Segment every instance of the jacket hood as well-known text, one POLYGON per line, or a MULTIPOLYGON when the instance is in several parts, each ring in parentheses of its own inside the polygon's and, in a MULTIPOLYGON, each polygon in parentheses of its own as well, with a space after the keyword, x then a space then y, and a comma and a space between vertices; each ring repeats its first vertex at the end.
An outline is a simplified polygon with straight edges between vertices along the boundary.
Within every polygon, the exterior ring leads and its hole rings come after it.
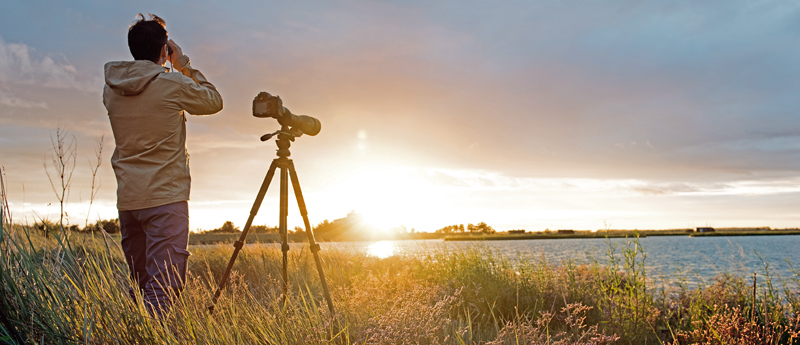
POLYGON ((106 63, 104 67, 105 82, 112 90, 121 95, 129 96, 138 94, 145 90, 151 81, 156 78, 159 74, 167 72, 166 68, 148 60, 137 60, 133 61, 115 61, 106 63))

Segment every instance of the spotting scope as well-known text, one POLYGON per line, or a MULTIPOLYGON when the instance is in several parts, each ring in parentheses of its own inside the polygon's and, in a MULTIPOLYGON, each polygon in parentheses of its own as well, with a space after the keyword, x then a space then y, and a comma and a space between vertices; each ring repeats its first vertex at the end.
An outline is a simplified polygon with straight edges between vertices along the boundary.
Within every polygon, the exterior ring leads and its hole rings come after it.
POLYGON ((291 113, 287 108, 283 106, 280 96, 274 96, 266 92, 260 92, 253 101, 253 116, 261 118, 275 118, 283 126, 287 126, 299 131, 306 135, 313 136, 317 135, 321 129, 321 124, 319 120, 313 117, 305 115, 296 115, 291 113))

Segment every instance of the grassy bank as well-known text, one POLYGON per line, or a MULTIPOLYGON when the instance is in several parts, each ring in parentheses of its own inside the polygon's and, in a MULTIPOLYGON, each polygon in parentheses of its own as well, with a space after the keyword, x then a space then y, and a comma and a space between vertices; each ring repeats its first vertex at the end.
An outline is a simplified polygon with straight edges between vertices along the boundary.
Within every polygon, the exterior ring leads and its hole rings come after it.
MULTIPOLYGON (((492 234, 482 235, 460 236, 448 236, 443 239, 446 241, 479 241, 484 240, 488 241, 501 240, 525 240, 548 239, 574 239, 597 238, 601 239, 606 238, 616 238, 637 237, 636 233, 618 233, 608 234, 596 232, 590 232, 588 233, 562 234, 554 233, 538 233, 516 234, 492 234)), ((640 235, 638 237, 647 237, 644 235, 640 235)))
POLYGON ((663 342, 760 343, 794 343, 800 300, 800 274, 781 281, 760 274, 754 287, 752 277, 723 275, 692 289, 682 286, 658 286, 646 275, 644 249, 633 239, 620 246, 609 245, 607 256, 588 263, 519 260, 514 264, 479 244, 461 252, 432 251, 426 256, 379 259, 360 252, 328 250, 321 251, 337 314, 331 315, 324 306, 318 276, 309 250, 289 252, 291 292, 281 304, 280 252, 271 246, 248 245, 235 263, 233 278, 217 304, 215 316, 205 310, 233 249, 228 245, 212 245, 193 248, 185 291, 163 323, 151 319, 141 304, 134 304, 127 296, 130 283, 120 250, 110 236, 72 234, 69 239, 53 235, 49 238, 17 227, 12 230, 7 225, 0 229, 0 342, 86 344, 319 344, 387 344, 408 343, 431 344, 569 344, 580 343, 651 344, 663 342))
POLYGON ((684 230, 616 230, 612 231, 598 231, 594 232, 586 231, 577 231, 573 233, 540 232, 520 234, 509 234, 505 233, 491 234, 476 234, 454 235, 444 237, 444 241, 479 241, 510 240, 565 239, 580 239, 593 238, 597 239, 610 238, 639 238, 661 236, 684 236, 693 237, 716 236, 761 236, 800 235, 800 230, 763 230, 755 231, 723 230, 712 232, 703 233, 693 232, 688 232, 684 230))
POLYGON ((731 232, 722 231, 702 233, 696 233, 690 234, 690 237, 703 237, 726 236, 763 236, 786 235, 800 235, 800 231, 796 230, 770 230, 768 231, 729 231, 731 232))

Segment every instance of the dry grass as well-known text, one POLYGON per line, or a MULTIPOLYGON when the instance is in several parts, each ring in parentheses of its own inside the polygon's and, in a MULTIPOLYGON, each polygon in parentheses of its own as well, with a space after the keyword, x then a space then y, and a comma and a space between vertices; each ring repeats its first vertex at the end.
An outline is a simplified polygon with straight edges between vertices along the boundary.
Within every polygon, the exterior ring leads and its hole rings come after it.
POLYGON ((193 247, 186 289, 164 321, 151 320, 143 306, 134 304, 127 296, 130 284, 120 250, 109 237, 73 234, 68 242, 58 242, 61 237, 45 238, 38 232, 6 224, 0 230, 0 299, 3 311, 0 326, 0 340, 10 343, 131 344, 273 344, 280 343, 303 344, 572 344, 737 343, 734 339, 773 344, 794 342, 797 330, 798 277, 774 283, 770 280, 758 284, 753 298, 753 286, 743 277, 722 275, 709 284, 692 289, 647 286, 644 251, 634 239, 619 248, 610 247, 607 259, 592 263, 553 263, 542 260, 512 262, 480 245, 458 252, 431 251, 426 257, 374 258, 364 253, 333 249, 321 251, 337 314, 333 316, 325 309, 313 260, 308 249, 290 252, 290 294, 281 304, 280 251, 271 245, 250 245, 242 251, 227 289, 223 293, 212 317, 206 308, 233 249, 226 245, 193 247))

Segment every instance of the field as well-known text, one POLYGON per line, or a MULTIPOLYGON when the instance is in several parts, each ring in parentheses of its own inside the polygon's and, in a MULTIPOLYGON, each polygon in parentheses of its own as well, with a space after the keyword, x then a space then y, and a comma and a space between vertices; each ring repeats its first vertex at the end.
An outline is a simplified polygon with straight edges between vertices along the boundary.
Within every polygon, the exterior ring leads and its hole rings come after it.
POLYGON ((127 270, 114 239, 101 233, 43 237, 39 231, 5 225, 0 231, 2 324, 0 340, 12 343, 119 344, 295 344, 333 343, 338 344, 583 344, 732 343, 797 343, 800 273, 781 282, 760 274, 755 285, 752 277, 722 275, 696 288, 661 284, 648 277, 643 265, 645 252, 634 238, 619 247, 609 246, 607 256, 588 263, 523 261, 513 264, 478 244, 460 252, 450 253, 432 250, 425 258, 395 257, 380 259, 358 252, 322 250, 321 254, 337 313, 330 315, 321 296, 319 279, 309 251, 290 252, 290 293, 281 304, 280 251, 256 244, 246 247, 237 260, 232 280, 219 301, 214 316, 206 312, 217 281, 226 265, 233 248, 225 244, 192 247, 188 285, 167 317, 160 321, 150 318, 143 306, 129 300, 127 270))
MULTIPOLYGON (((334 237, 315 234, 317 240, 321 242, 332 241, 361 241, 384 240, 419 239, 442 239, 444 235, 432 233, 414 233, 412 234, 407 234, 388 236, 365 237, 361 236, 340 236, 334 237)), ((190 233, 189 245, 206 244, 231 244, 239 239, 242 233, 190 233)), ((280 242, 280 236, 276 233, 253 233, 251 232, 247 234, 246 243, 269 243, 280 242)), ((303 242, 307 241, 307 235, 303 233, 290 233, 288 235, 290 242, 303 242)))

